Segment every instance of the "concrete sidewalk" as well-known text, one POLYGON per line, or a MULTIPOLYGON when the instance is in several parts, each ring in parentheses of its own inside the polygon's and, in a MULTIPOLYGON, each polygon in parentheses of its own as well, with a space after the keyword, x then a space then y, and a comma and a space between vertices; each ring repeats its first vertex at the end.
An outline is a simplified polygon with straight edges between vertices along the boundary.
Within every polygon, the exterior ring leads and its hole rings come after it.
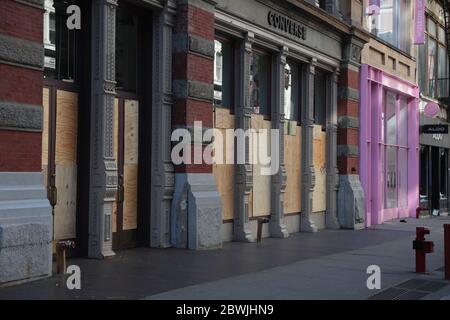
POLYGON ((410 219, 405 223, 395 221, 361 231, 329 230, 313 234, 301 233, 286 239, 264 239, 261 245, 253 243, 226 243, 221 250, 195 252, 185 250, 167 249, 163 250, 144 248, 119 252, 115 258, 105 260, 71 259, 68 264, 80 265, 82 272, 82 289, 71 291, 67 289, 63 278, 56 276, 52 278, 12 287, 0 288, 0 299, 220 299, 364 299, 382 292, 377 298, 389 299, 393 297, 408 299, 442 299, 450 295, 450 283, 442 281, 443 271, 435 271, 443 266, 443 223, 450 223, 450 218, 443 217, 423 220, 410 219), (411 246, 415 235, 415 226, 429 226, 431 233, 429 239, 435 241, 435 252, 427 257, 430 274, 423 276, 414 275, 414 253, 411 246), (382 290, 369 291, 366 285, 367 276, 366 271, 369 265, 380 265, 382 290), (420 282, 421 279, 434 282, 420 282))
POLYGON ((398 292, 398 299, 432 298, 440 299, 450 295, 450 282, 441 281, 443 277, 443 271, 436 271, 443 266, 443 223, 450 223, 448 217, 422 220, 410 219, 405 223, 394 221, 372 228, 376 230, 383 230, 411 232, 411 236, 374 245, 367 246, 363 248, 301 261, 280 267, 203 284, 151 296, 147 299, 304 299, 364 299, 375 295, 386 289, 396 286, 399 290, 391 290, 373 298, 388 299, 390 294, 398 292), (414 273, 414 253, 412 249, 413 234, 416 226, 427 226, 432 230, 429 239, 435 241, 435 253, 428 256, 429 275, 419 276, 414 273), (381 269, 382 290, 368 290, 366 283, 368 277, 366 270, 369 265, 378 265, 381 269))

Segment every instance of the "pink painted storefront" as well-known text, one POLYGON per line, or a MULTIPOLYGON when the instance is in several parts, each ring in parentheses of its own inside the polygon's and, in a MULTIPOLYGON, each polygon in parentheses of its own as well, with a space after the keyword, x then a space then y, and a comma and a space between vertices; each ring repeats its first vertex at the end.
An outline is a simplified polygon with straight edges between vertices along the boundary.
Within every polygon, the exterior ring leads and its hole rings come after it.
POLYGON ((368 65, 362 65, 360 75, 360 178, 365 193, 366 209, 366 226, 381 223, 388 220, 404 217, 414 217, 419 201, 419 91, 416 85, 386 73, 368 65))

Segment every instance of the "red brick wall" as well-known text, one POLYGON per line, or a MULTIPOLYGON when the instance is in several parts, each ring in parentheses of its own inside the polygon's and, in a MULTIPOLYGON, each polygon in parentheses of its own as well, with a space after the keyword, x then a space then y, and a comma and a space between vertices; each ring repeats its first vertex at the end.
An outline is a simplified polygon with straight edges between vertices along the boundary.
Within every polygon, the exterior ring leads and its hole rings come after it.
MULTIPOLYGON (((342 155, 338 157, 337 162, 339 174, 359 174, 359 160, 358 155, 342 155)), ((355 128, 350 128, 338 127, 337 140, 338 146, 343 145, 358 147, 359 145, 359 130, 355 128)), ((359 105, 358 101, 340 98, 338 102, 338 116, 345 116, 359 118, 359 105)), ((348 88, 359 90, 359 73, 350 69, 343 69, 339 81, 339 87, 348 88)))
POLYGON ((0 64, 0 99, 2 100, 28 104, 42 104, 43 76, 42 72, 37 70, 27 69, 22 67, 0 64))
MULTIPOLYGON (((186 36, 195 36, 210 41, 214 41, 214 13, 195 6, 191 4, 182 4, 177 6, 177 13, 175 31, 178 34, 186 36)), ((213 59, 189 51, 187 52, 175 52, 173 58, 173 80, 194 81, 213 85, 213 69, 214 63, 213 59)), ((212 101, 188 97, 186 98, 177 98, 174 105, 172 117, 172 123, 174 128, 178 127, 193 126, 195 121, 201 121, 204 128, 211 128, 213 125, 213 112, 212 101)), ((199 164, 180 165, 175 167, 175 171, 181 173, 212 173, 212 166, 205 163, 199 164)))
MULTIPOLYGON (((41 154, 42 134, 38 132, 15 131, 3 130, 0 129, 0 172, 34 172, 41 171, 41 154)), ((0 100, 28 104, 42 105, 43 71, 33 70, 25 67, 8 65, 0 63, 0 100)), ((0 33, 6 35, 43 44, 43 10, 10 0, 0 0, 0 33)))
POLYGON ((42 43, 43 35, 43 10, 42 10, 29 6, 10 0, 0 0, 0 33, 19 38, 42 43))
POLYGON ((42 138, 41 133, 31 132, 14 131, 0 130, 0 172, 34 172, 41 171, 41 150, 42 138))

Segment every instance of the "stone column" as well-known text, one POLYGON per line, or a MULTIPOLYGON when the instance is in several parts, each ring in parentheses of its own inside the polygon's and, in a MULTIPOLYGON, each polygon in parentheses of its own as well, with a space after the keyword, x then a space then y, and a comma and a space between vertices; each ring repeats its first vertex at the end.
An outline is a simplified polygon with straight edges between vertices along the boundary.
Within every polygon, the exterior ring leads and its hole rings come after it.
POLYGON ((189 163, 185 163, 175 166, 175 189, 172 203, 171 236, 173 245, 180 248, 186 248, 194 250, 219 248, 222 244, 221 234, 222 222, 222 207, 220 194, 218 193, 212 166, 201 154, 210 142, 203 140, 203 131, 213 128, 213 105, 214 89, 212 72, 214 63, 214 18, 215 2, 207 0, 177 0, 177 18, 173 43, 174 47, 174 53, 173 57, 174 65, 173 82, 175 102, 172 114, 173 118, 172 125, 174 129, 182 129, 190 133, 190 141, 184 141, 185 145, 192 151, 189 163), (198 121, 201 125, 196 126, 198 121))
POLYGON ((338 72, 336 69, 328 78, 328 87, 327 116, 327 153, 327 193, 326 228, 333 229, 339 229, 340 227, 337 218, 337 195, 339 183, 337 164, 337 104, 338 72))
MULTIPOLYGON (((234 241, 250 242, 254 241, 249 225, 249 198, 253 185, 252 165, 250 161, 249 142, 247 138, 244 143, 239 143, 235 146, 236 154, 243 153, 245 154, 244 164, 237 163, 235 167, 234 208, 234 241)), ((245 38, 242 42, 239 52, 239 64, 240 68, 239 81, 239 102, 236 109, 236 128, 246 131, 251 128, 251 119, 252 109, 250 106, 250 89, 249 85, 250 77, 250 71, 252 55, 252 46, 254 39, 254 33, 248 32, 245 38)))
POLYGON ((343 228, 359 229, 364 227, 365 219, 365 201, 359 173, 359 99, 360 101, 359 84, 361 51, 364 45, 364 41, 355 36, 350 36, 343 45, 343 61, 341 64, 341 71, 339 79, 338 106, 338 132, 337 145, 339 180, 338 205, 338 214, 339 222, 343 228))
POLYGON ((115 199, 117 184, 117 165, 114 156, 113 138, 114 132, 113 128, 115 88, 115 23, 117 0, 92 0, 92 38, 92 78, 91 125, 90 160, 89 230, 88 256, 92 258, 101 258, 113 255, 112 246, 112 206, 115 199))
POLYGON ((153 31, 153 57, 152 94, 153 98, 152 111, 152 144, 151 148, 152 152, 151 179, 151 208, 150 217, 151 221, 150 242, 150 247, 166 247, 170 246, 170 217, 171 205, 174 189, 174 170, 171 158, 171 123, 172 119, 171 115, 173 104, 172 81, 172 52, 174 20, 176 11, 175 1, 168 0, 162 11, 157 11, 154 16, 153 31))
POLYGON ((315 183, 315 170, 313 162, 313 153, 314 105, 314 85, 315 69, 317 61, 315 58, 311 58, 310 62, 304 67, 303 71, 302 92, 304 93, 303 102, 303 110, 301 122, 302 126, 302 195, 302 206, 300 230, 304 232, 316 232, 317 228, 312 220, 313 194, 315 183))
POLYGON ((286 188, 286 180, 287 182, 284 155, 284 132, 285 116, 284 112, 285 108, 284 103, 284 87, 285 79, 284 75, 286 62, 286 56, 288 52, 288 47, 282 47, 281 52, 276 56, 275 85, 275 95, 274 104, 272 110, 272 129, 279 131, 279 138, 275 147, 272 146, 272 140, 271 143, 271 149, 278 151, 279 159, 278 172, 272 176, 271 183, 271 210, 270 233, 271 237, 285 238, 289 236, 284 220, 284 195, 286 188))

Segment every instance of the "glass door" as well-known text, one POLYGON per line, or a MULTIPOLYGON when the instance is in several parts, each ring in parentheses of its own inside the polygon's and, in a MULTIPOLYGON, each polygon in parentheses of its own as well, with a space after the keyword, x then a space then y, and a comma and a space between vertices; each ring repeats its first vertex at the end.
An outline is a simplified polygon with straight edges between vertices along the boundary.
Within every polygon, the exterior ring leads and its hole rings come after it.
POLYGON ((407 216, 408 198, 408 119, 407 98, 398 95, 390 91, 386 91, 384 97, 384 106, 382 114, 382 139, 383 143, 382 152, 382 157, 383 161, 382 168, 384 176, 384 207, 383 220, 388 220, 397 218, 401 216, 407 216))

